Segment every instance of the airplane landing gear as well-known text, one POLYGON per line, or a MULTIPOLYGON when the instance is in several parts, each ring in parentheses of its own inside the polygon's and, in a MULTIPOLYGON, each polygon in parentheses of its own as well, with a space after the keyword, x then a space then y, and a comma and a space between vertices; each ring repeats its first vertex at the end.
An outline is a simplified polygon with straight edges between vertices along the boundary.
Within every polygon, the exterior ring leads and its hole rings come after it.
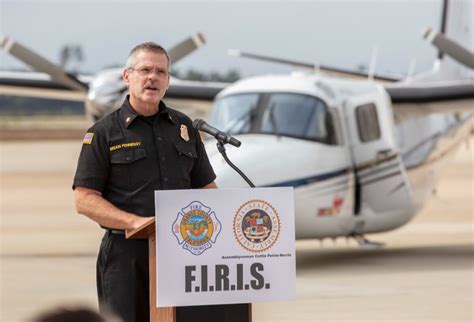
POLYGON ((364 235, 353 235, 352 237, 356 240, 360 247, 366 249, 379 249, 385 247, 385 243, 380 242, 376 242, 368 240, 364 235))

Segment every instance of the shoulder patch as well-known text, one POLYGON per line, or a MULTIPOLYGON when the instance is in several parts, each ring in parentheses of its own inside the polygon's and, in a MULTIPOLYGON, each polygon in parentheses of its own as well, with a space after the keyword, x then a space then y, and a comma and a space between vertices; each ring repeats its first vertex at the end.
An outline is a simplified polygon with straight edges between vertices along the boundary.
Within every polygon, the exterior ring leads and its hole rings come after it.
POLYGON ((91 144, 94 136, 94 133, 90 132, 86 133, 83 140, 83 144, 91 144))

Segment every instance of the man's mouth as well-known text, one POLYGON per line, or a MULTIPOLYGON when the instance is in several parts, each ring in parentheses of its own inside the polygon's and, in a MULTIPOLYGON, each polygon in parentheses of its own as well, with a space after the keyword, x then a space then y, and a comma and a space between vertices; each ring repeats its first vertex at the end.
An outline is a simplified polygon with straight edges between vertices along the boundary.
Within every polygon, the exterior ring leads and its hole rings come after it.
POLYGON ((155 86, 147 86, 146 85, 145 90, 155 91, 158 91, 158 88, 155 86))

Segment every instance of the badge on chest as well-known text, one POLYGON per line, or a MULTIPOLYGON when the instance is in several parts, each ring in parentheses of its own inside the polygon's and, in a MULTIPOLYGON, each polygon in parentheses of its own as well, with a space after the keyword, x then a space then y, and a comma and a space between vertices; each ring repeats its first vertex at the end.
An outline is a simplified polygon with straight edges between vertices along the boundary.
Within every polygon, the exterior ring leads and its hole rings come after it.
POLYGON ((183 140, 187 142, 188 140, 189 142, 189 135, 187 126, 183 124, 181 124, 180 129, 180 135, 183 140))

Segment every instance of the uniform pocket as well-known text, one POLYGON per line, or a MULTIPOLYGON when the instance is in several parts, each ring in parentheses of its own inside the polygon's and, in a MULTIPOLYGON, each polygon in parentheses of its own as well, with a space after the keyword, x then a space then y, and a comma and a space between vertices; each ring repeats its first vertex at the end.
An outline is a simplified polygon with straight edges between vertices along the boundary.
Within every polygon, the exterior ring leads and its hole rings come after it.
POLYGON ((126 190, 132 190, 141 185, 149 179, 149 173, 145 171, 148 167, 147 164, 147 156, 145 148, 129 148, 111 152, 110 157, 110 165, 111 163, 109 181, 111 184, 126 190))
POLYGON ((182 188, 186 189, 191 187, 191 172, 197 159, 197 154, 195 146, 194 141, 190 141, 188 142, 177 142, 174 144, 178 155, 177 160, 178 158, 178 165, 180 169, 179 174, 181 174, 181 178, 178 180, 183 183, 182 188))

